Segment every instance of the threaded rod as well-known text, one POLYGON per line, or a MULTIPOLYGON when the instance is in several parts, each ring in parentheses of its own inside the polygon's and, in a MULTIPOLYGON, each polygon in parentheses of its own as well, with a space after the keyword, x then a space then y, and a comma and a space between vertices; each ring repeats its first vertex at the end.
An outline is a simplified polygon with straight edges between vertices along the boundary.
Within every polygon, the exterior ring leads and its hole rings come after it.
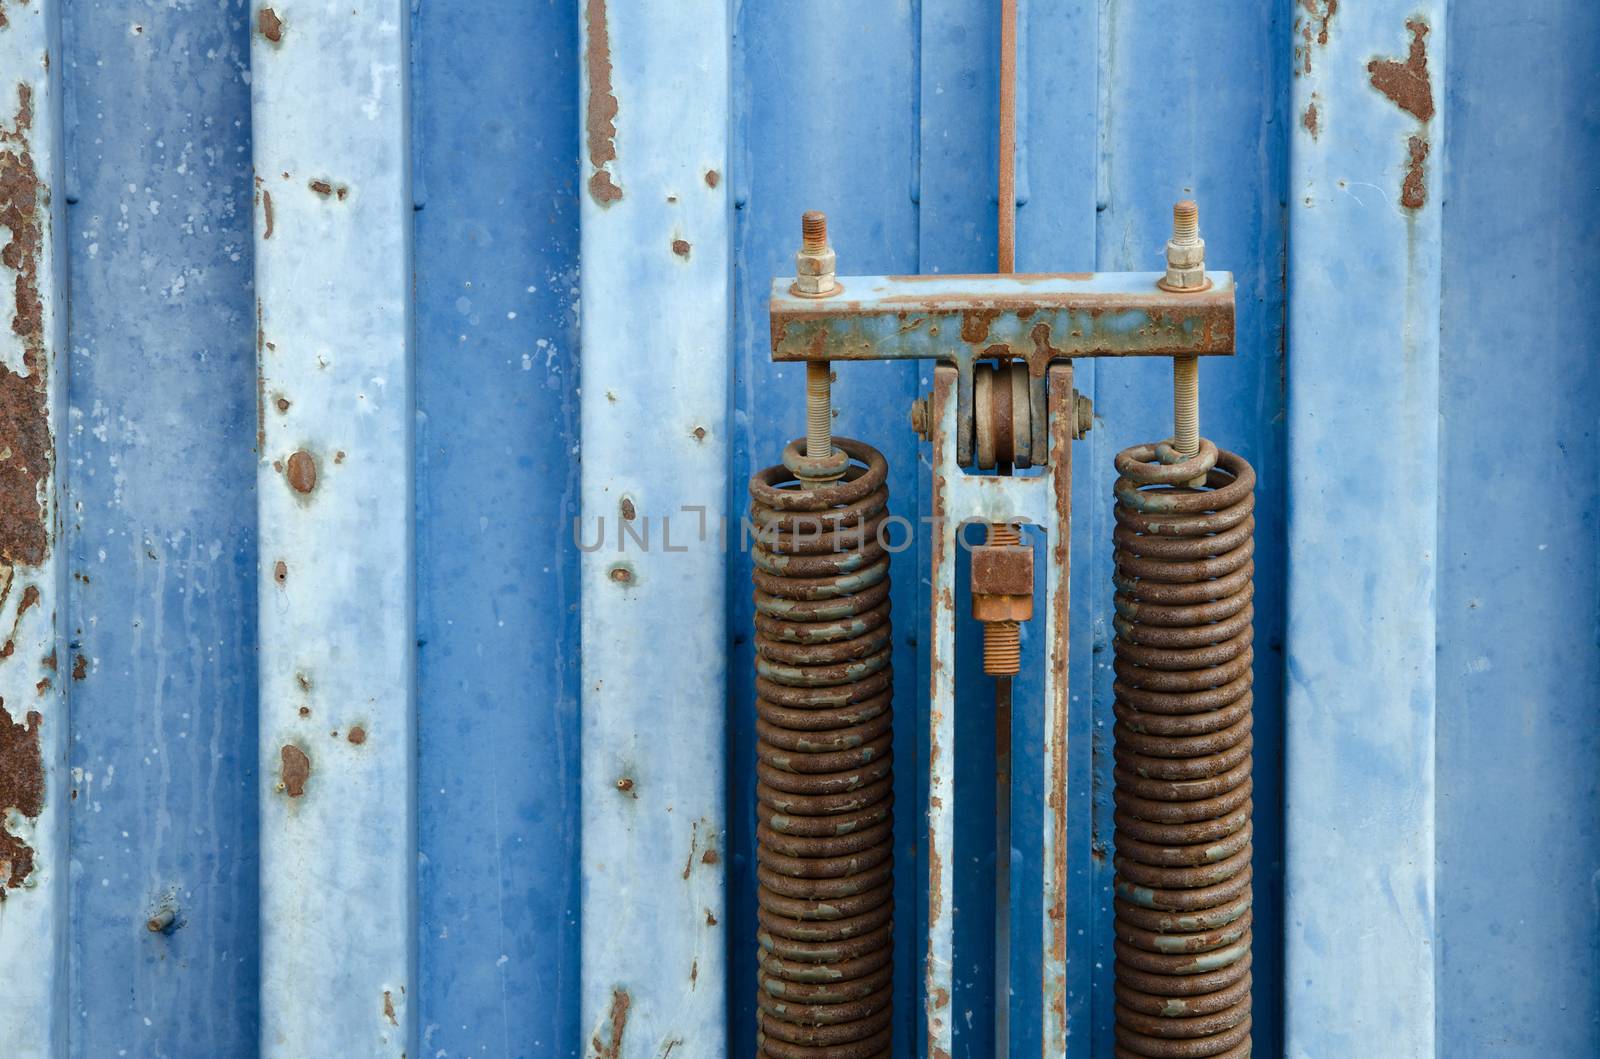
MULTIPOLYGON (((1014 676, 1020 672, 1020 623, 1014 620, 983 622, 983 661, 985 674, 1002 677, 1014 676)), ((1003 523, 992 523, 987 526, 986 544, 990 546, 1017 546, 1022 543, 1021 534, 1015 526, 1003 523)))
POLYGON ((806 366, 807 419, 806 456, 811 459, 818 459, 830 456, 833 451, 831 428, 832 411, 831 406, 831 369, 828 361, 807 361, 806 366))

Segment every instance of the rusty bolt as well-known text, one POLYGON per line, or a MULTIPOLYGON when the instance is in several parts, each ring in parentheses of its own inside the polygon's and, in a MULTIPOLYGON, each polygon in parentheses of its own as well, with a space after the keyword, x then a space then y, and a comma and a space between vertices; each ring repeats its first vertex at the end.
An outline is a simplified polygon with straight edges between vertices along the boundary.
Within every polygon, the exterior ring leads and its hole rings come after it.
POLYGON ((807 297, 828 297, 839 290, 836 280, 836 255, 828 241, 826 215, 819 211, 807 211, 802 218, 802 247, 796 257, 796 279, 791 288, 793 293, 807 297))
POLYGON ((170 907, 162 907, 153 913, 146 921, 146 929, 152 933, 170 933, 176 924, 176 911, 170 907))
MULTIPOLYGON (((1204 270, 1204 241, 1199 237, 1198 208, 1194 200, 1183 200, 1174 205, 1173 235, 1166 245, 1167 271, 1160 285, 1165 289, 1176 292, 1194 292, 1207 289, 1210 285, 1204 270)), ((1199 452, 1198 361, 1195 356, 1180 356, 1173 359, 1174 427, 1173 447, 1183 457, 1192 457, 1199 452)), ((1203 477, 1188 483, 1191 487, 1199 487, 1205 483, 1203 477)))
POLYGON ((929 440, 931 432, 930 416, 931 412, 929 398, 924 397, 913 400, 910 410, 910 423, 915 433, 924 440, 929 440))
POLYGON ((1010 676, 1020 672, 1021 649, 1019 623, 1031 619, 1033 600, 1033 549, 1024 545, 1018 528, 1006 523, 994 523, 989 526, 986 543, 972 550, 971 581, 973 617, 983 623, 983 660, 985 673, 995 676, 1010 676))
POLYGON ((1094 412, 1092 401, 1089 397, 1074 389, 1073 393, 1074 407, 1074 419, 1073 436, 1075 440, 1083 440, 1092 429, 1094 412))
POLYGON ((1167 290, 1177 292, 1197 292, 1209 287, 1204 268, 1204 241, 1198 236, 1198 206, 1193 200, 1184 200, 1175 204, 1173 211, 1173 233, 1166 245, 1167 272, 1159 285, 1167 290))

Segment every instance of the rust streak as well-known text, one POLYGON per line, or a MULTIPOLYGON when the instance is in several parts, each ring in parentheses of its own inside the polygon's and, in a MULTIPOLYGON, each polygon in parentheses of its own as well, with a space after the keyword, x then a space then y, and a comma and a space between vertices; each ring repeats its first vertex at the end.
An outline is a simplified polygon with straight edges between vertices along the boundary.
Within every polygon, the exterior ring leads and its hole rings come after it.
POLYGON ((264 225, 262 237, 263 241, 271 239, 274 229, 274 215, 270 192, 263 188, 261 195, 264 219, 264 225))
POLYGON ((585 14, 587 34, 586 67, 588 97, 585 121, 589 159, 594 171, 589 181, 589 193, 596 203, 603 207, 623 198, 622 189, 615 183, 607 165, 617 158, 615 139, 619 104, 612 87, 612 72, 606 0, 587 0, 585 14))
POLYGON ((42 717, 36 710, 26 713, 25 724, 16 724, 0 699, 0 902, 5 899, 5 890, 19 888, 28 880, 34 868, 34 850, 6 828, 6 815, 13 812, 30 819, 37 819, 44 807, 44 771, 39 739, 42 717))
POLYGON ((300 748, 292 744, 286 744, 280 749, 282 787, 289 797, 294 798, 303 796, 311 771, 311 762, 305 752, 300 748))
POLYGON ((622 1054, 622 1044, 631 1001, 631 997, 625 989, 613 989, 613 994, 609 1017, 610 1029, 610 1042, 603 1042, 598 1032, 592 1037, 593 1059, 619 1059, 622 1054))
POLYGON ((383 1008, 384 1014, 388 1020, 393 1025, 398 1026, 396 1014, 392 999, 391 991, 385 990, 383 994, 383 1008))

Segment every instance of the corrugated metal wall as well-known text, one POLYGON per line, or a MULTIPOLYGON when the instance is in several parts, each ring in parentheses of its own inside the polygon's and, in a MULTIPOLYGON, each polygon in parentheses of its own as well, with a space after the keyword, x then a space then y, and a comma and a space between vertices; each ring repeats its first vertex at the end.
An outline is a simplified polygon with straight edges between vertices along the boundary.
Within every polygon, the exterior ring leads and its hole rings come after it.
MULTIPOLYGON (((800 431, 801 373, 769 362, 764 305, 771 276, 791 271, 801 209, 827 209, 843 273, 982 272, 994 269, 997 0, 649 4, 636 0, 201 3, 0 0, 0 413, 0 797, 7 811, 0 855, 0 1052, 8 1056, 749 1055, 754 1011, 753 698, 748 556, 704 540, 681 556, 660 550, 661 517, 739 517, 746 478, 800 431), (615 554, 623 500, 657 524, 656 550, 615 554)), ((1239 356, 1202 370, 1203 430, 1258 467, 1255 1039, 1258 1055, 1578 1056, 1600 1052, 1600 741, 1600 480, 1587 457, 1596 445, 1600 14, 1575 0, 1518 9, 1461 0, 1154 5, 1121 0, 1024 0, 1019 105, 1019 269, 1153 269, 1175 197, 1198 196, 1210 262, 1238 276, 1239 356)), ((1076 373, 1099 418, 1075 454, 1068 988, 1069 1055, 1110 1055, 1110 483, 1113 452, 1168 432, 1165 365, 1087 362, 1076 373)), ((897 1056, 921 1049, 926 547, 896 556, 897 1056)), ((991 1054, 992 728, 986 708, 957 715, 956 1052, 991 1054)), ((1013 1026, 1017 1055, 1037 1053, 1042 716, 1018 707, 1013 1026)), ((885 451, 896 512, 927 512, 927 455, 904 421, 929 366, 841 366, 838 428, 885 451)), ((970 663, 961 702, 988 698, 970 663)))

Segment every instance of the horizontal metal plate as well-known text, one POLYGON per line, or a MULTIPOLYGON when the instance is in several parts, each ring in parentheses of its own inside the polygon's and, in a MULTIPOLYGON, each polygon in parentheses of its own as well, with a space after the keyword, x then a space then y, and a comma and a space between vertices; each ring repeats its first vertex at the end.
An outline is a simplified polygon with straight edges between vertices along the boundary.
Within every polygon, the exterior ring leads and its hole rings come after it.
POLYGON ((957 362, 998 355, 1023 359, 1037 376, 1051 360, 1080 357, 1133 356, 1232 355, 1235 341, 1234 283, 1231 272, 1207 272, 1211 286, 1196 293, 1172 293, 1157 286, 1163 272, 859 277, 839 277, 837 293, 822 298, 794 294, 786 277, 774 280, 771 301, 772 358, 781 361, 909 359, 929 358, 957 362))

